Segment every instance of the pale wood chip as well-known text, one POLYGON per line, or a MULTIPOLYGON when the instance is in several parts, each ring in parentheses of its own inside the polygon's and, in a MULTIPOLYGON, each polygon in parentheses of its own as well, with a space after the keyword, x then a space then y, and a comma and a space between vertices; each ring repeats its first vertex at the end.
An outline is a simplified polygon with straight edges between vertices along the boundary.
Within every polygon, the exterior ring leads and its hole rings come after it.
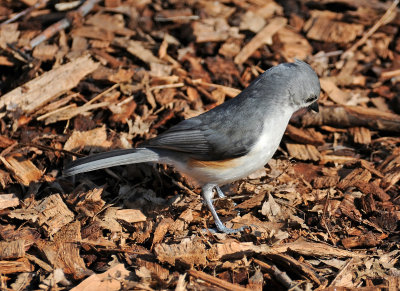
POLYGON ((294 126, 289 124, 287 127, 286 132, 292 140, 300 143, 307 144, 311 144, 317 146, 323 145, 325 143, 324 138, 324 136, 320 133, 311 128, 309 129, 298 128, 294 126))
POLYGON ((287 19, 282 17, 278 17, 271 20, 262 30, 258 32, 256 36, 252 38, 250 42, 243 47, 239 54, 235 57, 234 62, 239 65, 243 63, 260 47, 265 44, 272 44, 272 36, 278 31, 286 25, 287 19))
POLYGON ((338 257, 340 258, 345 257, 365 257, 366 255, 361 254, 333 247, 327 244, 321 243, 310 242, 300 239, 294 242, 276 246, 271 247, 271 252, 276 251, 274 252, 282 253, 292 251, 302 255, 308 256, 319 257, 317 258, 338 257))
POLYGON ((346 104, 349 99, 350 99, 350 95, 347 93, 338 88, 332 80, 332 79, 326 77, 324 78, 320 78, 320 81, 321 89, 326 92, 329 98, 333 101, 338 104, 346 104))
POLYGON ((117 38, 117 37, 113 39, 113 44, 124 48, 131 54, 138 58, 144 62, 150 64, 153 62, 158 63, 162 62, 160 59, 155 56, 154 55, 150 50, 144 47, 144 43, 139 41, 131 40, 129 40, 125 38, 117 38))
POLYGON ((356 168, 349 174, 343 179, 341 180, 337 186, 340 189, 345 190, 350 187, 356 186, 361 183, 368 183, 372 177, 371 173, 367 170, 360 168, 356 168))
POLYGON ((42 60, 42 61, 46 61, 53 60, 55 57, 59 49, 60 48, 56 45, 49 45, 42 43, 40 44, 34 48, 33 53, 32 55, 36 58, 42 60))
POLYGON ((106 272, 99 274, 94 274, 87 278, 78 285, 70 290, 73 291, 87 291, 91 290, 102 291, 117 291, 123 289, 123 280, 129 280, 130 273, 124 266, 124 264, 118 264, 108 269, 106 272))
POLYGON ((0 29, 0 46, 3 50, 7 50, 8 49, 7 44, 12 43, 16 43, 18 40, 20 36, 21 31, 17 29, 19 25, 18 23, 9 23, 11 24, 6 24, 1 26, 0 29))
POLYGON ((305 160, 305 161, 309 160, 314 161, 318 161, 321 159, 321 155, 315 146, 311 145, 305 145, 288 143, 286 145, 290 156, 300 160, 305 160))
POLYGON ((354 142, 360 144, 370 144, 371 142, 371 133, 369 129, 364 127, 353 127, 355 128, 350 128, 350 132, 353 136, 354 142))
POLYGON ((158 224, 154 232, 153 240, 152 244, 153 246, 158 243, 159 243, 163 240, 169 229, 174 222, 174 220, 173 219, 168 217, 169 218, 163 218, 158 224))
POLYGON ((174 266, 178 263, 183 263, 191 266, 198 265, 206 266, 206 254, 205 245, 199 240, 193 240, 188 238, 184 238, 179 244, 165 244, 167 243, 157 244, 154 248, 155 254, 160 262, 166 262, 174 266))
POLYGON ((49 102, 54 98, 60 95, 60 93, 65 92, 75 87, 84 77, 92 72, 97 68, 99 64, 94 62, 90 57, 86 55, 78 58, 66 64, 49 71, 0 97, 0 108, 6 106, 8 110, 17 110, 18 108, 27 113, 34 111, 38 109, 45 104, 49 102))
POLYGON ((255 33, 259 31, 265 26, 266 22, 263 17, 260 16, 256 14, 252 11, 248 11, 242 15, 239 28, 241 30, 249 30, 255 33))
POLYGON ((183 229, 187 229, 188 225, 193 221, 193 213, 192 209, 188 208, 180 214, 180 216, 174 222, 170 227, 170 230, 173 232, 181 232, 185 230, 183 229))
POLYGON ((25 258, 20 258, 20 259, 13 261, 8 261, 10 260, 4 261, 0 261, 0 273, 5 275, 10 274, 26 272, 33 272, 35 268, 32 264, 30 264, 29 260, 25 258))
POLYGON ((396 167, 385 173, 385 175, 382 180, 380 185, 387 191, 388 190, 397 183, 400 179, 400 165, 396 167))
POLYGON ((209 250, 207 250, 207 258, 212 261, 219 261, 222 257, 231 256, 233 257, 238 254, 249 253, 270 253, 270 247, 266 245, 255 245, 251 242, 229 241, 225 243, 217 243, 213 244, 209 250))
POLYGON ((305 24, 304 28, 307 32, 307 38, 320 41, 339 43, 345 43, 353 41, 358 36, 364 31, 364 26, 360 24, 348 23, 337 20, 340 18, 340 14, 335 13, 328 11, 318 11, 314 10, 312 13, 312 17, 305 24))
POLYGON ((106 107, 111 103, 107 102, 99 102, 101 103, 90 104, 88 103, 84 105, 79 107, 75 104, 71 104, 67 106, 60 108, 57 109, 41 116, 36 119, 39 120, 45 120, 46 125, 54 123, 60 121, 69 120, 76 116, 80 114, 86 114, 90 111, 98 108, 105 107, 106 107))
MULTIPOLYGON (((360 106, 352 106, 334 105, 332 106, 325 106, 320 108, 319 114, 307 113, 301 116, 301 124, 304 126, 324 126, 324 129, 329 129, 328 125, 336 127, 351 127, 362 126, 370 129, 387 131, 400 132, 400 116, 392 113, 386 112, 373 108, 368 108, 360 106)), ((300 120, 292 119, 296 123, 300 123, 300 120)))
POLYGON ((19 205, 19 201, 18 197, 14 194, 0 194, 0 210, 12 207, 15 207, 19 205))
POLYGON ((6 168, 12 172, 15 179, 24 185, 28 187, 31 182, 36 182, 40 180, 44 173, 35 166, 31 161, 26 159, 22 154, 16 153, 5 157, 0 156, 0 160, 2 161, 6 168))
POLYGON ((293 62, 295 58, 303 60, 312 54, 312 47, 306 38, 301 35, 301 34, 294 31, 288 28, 284 27, 279 30, 276 34, 282 46, 280 52, 288 62, 293 62))
POLYGON ((335 176, 331 177, 324 176, 322 177, 317 177, 314 179, 313 180, 313 187, 317 189, 329 188, 332 187, 336 186, 339 181, 339 176, 335 176))
POLYGON ((141 210, 135 209, 117 209, 115 213, 115 219, 125 221, 123 222, 132 223, 141 222, 146 221, 147 217, 143 214, 141 210))
POLYGON ((78 131, 74 131, 67 141, 64 145, 64 150, 73 151, 78 151, 82 149, 89 150, 93 148, 97 148, 108 149, 112 146, 112 142, 107 140, 107 136, 106 127, 103 125, 102 127, 96 128, 92 130, 82 132, 78 131))
POLYGON ((74 220, 74 215, 65 204, 60 195, 58 194, 53 194, 41 200, 34 208, 38 212, 37 224, 45 230, 48 235, 53 235, 58 232, 61 228, 69 223, 74 220))
POLYGON ((53 241, 38 240, 35 245, 44 255, 46 259, 54 268, 54 269, 61 268, 65 274, 70 274, 77 280, 82 279, 92 273, 92 272, 87 269, 82 257, 80 255, 80 247, 76 242, 81 240, 81 230, 79 220, 62 227, 54 236, 53 241))
POLYGON ((192 23, 193 33, 196 37, 196 43, 213 42, 218 42, 227 40, 230 37, 236 38, 240 38, 239 29, 238 27, 230 27, 226 20, 221 18, 209 18, 207 19, 202 19, 201 21, 197 21, 192 23))
POLYGON ((138 258, 136 262, 140 267, 144 267, 151 273, 149 274, 156 275, 159 279, 164 280, 166 280, 169 276, 169 270, 165 268, 163 268, 160 264, 153 262, 146 261, 142 259, 138 258))
POLYGON ((76 28, 75 28, 71 31, 71 35, 76 37, 77 36, 91 39, 95 39, 108 41, 112 41, 114 38, 114 34, 112 31, 102 28, 94 26, 81 26, 76 28))
POLYGON ((11 241, 4 241, 0 242, 0 259, 11 259, 20 258, 25 256, 25 240, 23 239, 17 239, 19 240, 11 241))

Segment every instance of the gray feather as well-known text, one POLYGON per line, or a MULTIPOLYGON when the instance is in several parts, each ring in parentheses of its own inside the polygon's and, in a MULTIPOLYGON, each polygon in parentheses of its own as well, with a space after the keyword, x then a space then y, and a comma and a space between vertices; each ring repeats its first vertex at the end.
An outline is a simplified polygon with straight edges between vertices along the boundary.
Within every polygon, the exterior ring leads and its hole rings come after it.
POLYGON ((116 150, 108 152, 101 153, 93 155, 83 158, 77 160, 68 165, 68 167, 63 171, 64 176, 69 176, 84 172, 88 172, 91 171, 115 166, 147 162, 157 162, 159 159, 159 154, 155 151, 150 149, 142 148, 138 148, 134 149, 128 149, 116 150))

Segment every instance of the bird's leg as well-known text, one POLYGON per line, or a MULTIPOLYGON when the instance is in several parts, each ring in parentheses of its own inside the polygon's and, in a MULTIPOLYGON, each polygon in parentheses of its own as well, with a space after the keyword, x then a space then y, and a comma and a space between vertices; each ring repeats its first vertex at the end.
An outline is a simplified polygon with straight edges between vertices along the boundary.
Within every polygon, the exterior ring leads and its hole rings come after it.
MULTIPOLYGON (((220 188, 219 186, 214 186, 214 187, 216 190, 217 194, 220 199, 226 198, 226 196, 220 188)), ((236 204, 237 203, 233 202, 233 205, 236 206, 236 204)), ((240 211, 237 210, 237 213, 240 214, 240 211)))
POLYGON ((216 189, 218 197, 222 199, 225 198, 226 198, 226 196, 219 187, 220 186, 214 186, 215 190, 216 189))
MULTIPOLYGON (((203 196, 207 206, 211 212, 215 222, 217 229, 221 232, 227 233, 227 234, 239 232, 243 231, 246 227, 242 227, 235 229, 229 228, 224 225, 219 218, 219 217, 212 202, 213 194, 213 188, 217 186, 217 191, 218 193, 218 188, 221 193, 222 193, 223 197, 224 195, 218 186, 211 184, 207 184, 202 188, 203 196)), ((218 195, 221 197, 219 193, 218 195)))

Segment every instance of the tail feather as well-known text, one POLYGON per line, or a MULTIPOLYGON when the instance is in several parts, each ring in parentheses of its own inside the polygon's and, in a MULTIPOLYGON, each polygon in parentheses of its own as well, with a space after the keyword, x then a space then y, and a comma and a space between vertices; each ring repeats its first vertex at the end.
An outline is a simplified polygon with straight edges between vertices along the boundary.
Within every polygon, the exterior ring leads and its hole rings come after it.
POLYGON ((108 152, 101 153, 78 159, 70 164, 65 168, 63 172, 64 176, 69 176, 81 173, 115 166, 147 162, 157 162, 159 159, 159 154, 155 151, 150 149, 144 148, 137 148, 133 149, 127 149, 115 150, 108 152))

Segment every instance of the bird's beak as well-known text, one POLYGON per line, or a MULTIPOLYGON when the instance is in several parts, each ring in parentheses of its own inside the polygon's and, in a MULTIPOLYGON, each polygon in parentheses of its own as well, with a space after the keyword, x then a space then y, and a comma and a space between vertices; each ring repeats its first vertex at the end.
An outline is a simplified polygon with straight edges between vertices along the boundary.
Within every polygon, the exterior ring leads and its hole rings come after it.
POLYGON ((312 104, 308 106, 308 109, 313 111, 317 113, 319 112, 319 107, 317 102, 316 102, 312 103, 312 104))

